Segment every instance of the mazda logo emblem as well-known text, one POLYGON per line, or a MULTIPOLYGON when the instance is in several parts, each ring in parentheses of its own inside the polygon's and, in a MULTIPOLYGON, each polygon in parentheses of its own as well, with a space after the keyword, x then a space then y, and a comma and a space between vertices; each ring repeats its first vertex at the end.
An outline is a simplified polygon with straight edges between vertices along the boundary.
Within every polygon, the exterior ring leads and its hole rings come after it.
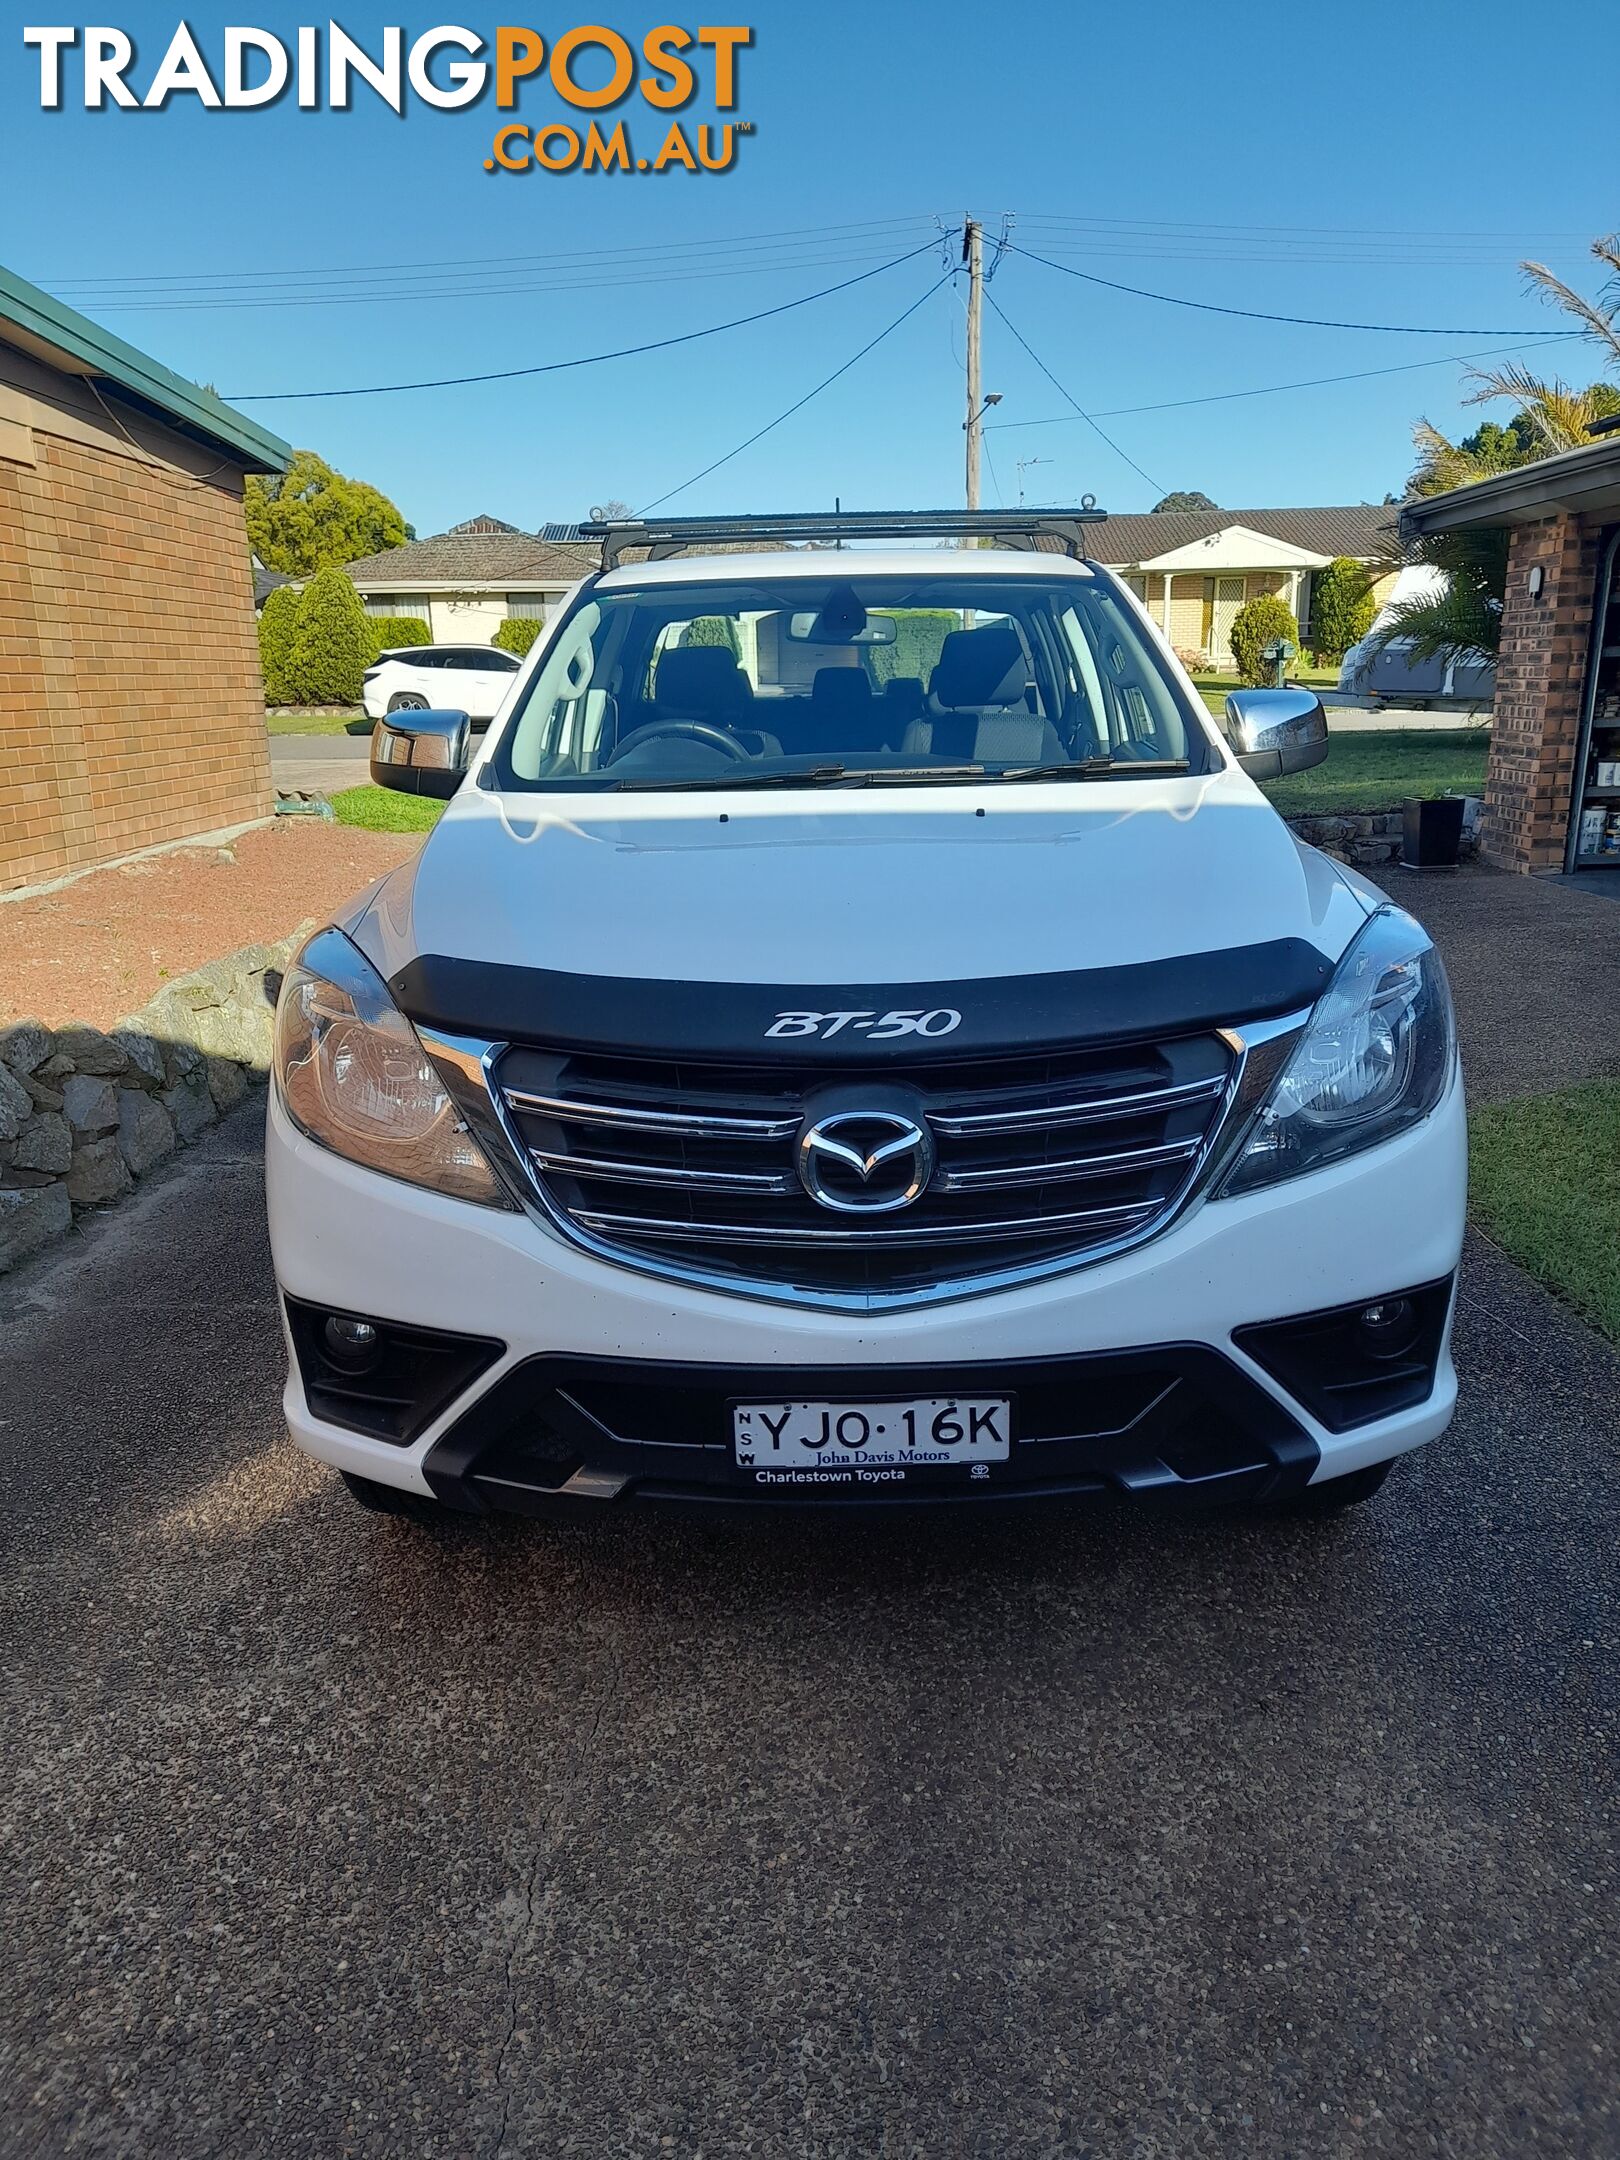
POLYGON ((926 1188, 934 1170, 935 1150, 932 1134, 922 1120, 897 1111, 855 1107, 826 1113, 804 1127, 796 1145, 796 1166, 806 1192, 821 1206, 843 1213, 888 1213, 911 1205, 926 1188))

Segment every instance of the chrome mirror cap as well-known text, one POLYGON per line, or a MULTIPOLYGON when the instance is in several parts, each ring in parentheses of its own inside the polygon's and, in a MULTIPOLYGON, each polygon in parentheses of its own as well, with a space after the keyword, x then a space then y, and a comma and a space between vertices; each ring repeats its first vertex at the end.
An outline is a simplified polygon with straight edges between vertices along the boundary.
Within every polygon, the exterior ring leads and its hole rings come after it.
POLYGON ((370 777, 374 784, 401 792, 441 798, 451 797, 460 785, 468 763, 470 724, 467 712, 447 710, 414 710, 398 712, 375 723, 370 750, 370 777))
POLYGON ((1228 695, 1225 702, 1225 733, 1241 769, 1257 780, 1270 780, 1314 766, 1327 756, 1329 745, 1327 714, 1317 694, 1307 689, 1245 689, 1228 695))

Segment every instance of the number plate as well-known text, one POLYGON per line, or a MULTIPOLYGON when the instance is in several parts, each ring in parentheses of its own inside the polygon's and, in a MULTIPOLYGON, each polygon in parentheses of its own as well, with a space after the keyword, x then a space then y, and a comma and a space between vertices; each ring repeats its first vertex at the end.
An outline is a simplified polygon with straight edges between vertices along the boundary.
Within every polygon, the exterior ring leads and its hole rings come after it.
POLYGON ((869 1401, 748 1403, 733 1405, 734 1448, 738 1467, 751 1470, 857 1469, 863 1466, 890 1472, 1007 1460, 1010 1452, 1011 1406, 1007 1399, 932 1398, 869 1401))

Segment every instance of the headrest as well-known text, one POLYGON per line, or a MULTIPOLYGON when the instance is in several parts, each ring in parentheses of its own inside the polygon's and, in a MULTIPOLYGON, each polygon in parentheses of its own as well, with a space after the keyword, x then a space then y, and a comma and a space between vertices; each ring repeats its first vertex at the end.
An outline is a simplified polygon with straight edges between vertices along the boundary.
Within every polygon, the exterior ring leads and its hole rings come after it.
POLYGON ((863 669, 829 666, 816 669, 812 685, 812 704, 815 708, 831 712, 846 712, 858 707, 864 708, 870 704, 872 695, 870 685, 863 669))
POLYGON ((1027 672, 1022 645, 1016 631, 1008 624, 947 633, 930 679, 930 694, 938 705, 948 708, 977 708, 1014 704, 1022 699, 1027 672))
POLYGON ((659 705, 671 713, 708 719, 733 713, 751 699, 751 685, 729 649, 721 645, 673 647, 659 658, 654 695, 659 705))

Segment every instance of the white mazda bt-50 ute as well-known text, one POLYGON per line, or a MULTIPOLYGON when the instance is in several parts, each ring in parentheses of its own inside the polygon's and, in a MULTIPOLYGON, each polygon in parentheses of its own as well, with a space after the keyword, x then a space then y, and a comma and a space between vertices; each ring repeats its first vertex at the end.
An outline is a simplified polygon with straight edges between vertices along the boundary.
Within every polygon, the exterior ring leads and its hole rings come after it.
POLYGON ((1090 506, 1073 511, 657 521, 589 527, 603 560, 557 613, 487 737, 470 751, 464 713, 412 711, 377 725, 372 778, 449 804, 420 852, 309 939, 281 988, 268 1119, 268 1207, 291 1364, 284 1403, 292 1436, 374 1509, 556 1512, 601 1504, 969 1505, 1108 1494, 1320 1508, 1370 1496, 1395 1458, 1444 1430, 1456 1396, 1448 1338, 1465 1203, 1464 1111, 1448 984, 1423 928, 1367 881, 1295 839, 1255 784, 1320 760, 1327 722, 1308 691, 1241 691, 1215 722, 1137 598, 1085 552, 1090 506))

